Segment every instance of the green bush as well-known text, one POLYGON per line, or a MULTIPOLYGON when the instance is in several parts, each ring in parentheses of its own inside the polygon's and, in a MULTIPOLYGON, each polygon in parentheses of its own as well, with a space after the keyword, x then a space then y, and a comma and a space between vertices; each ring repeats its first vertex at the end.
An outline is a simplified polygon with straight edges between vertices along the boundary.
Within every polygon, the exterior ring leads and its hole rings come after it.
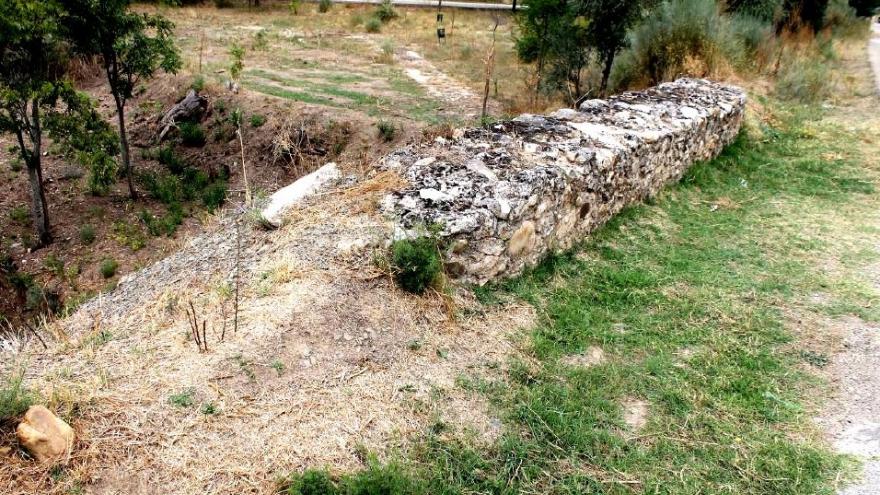
POLYGON ((264 28, 254 34, 254 40, 252 44, 252 48, 256 51, 265 51, 268 47, 268 43, 267 32, 264 28))
POLYGON ((157 159, 159 163, 167 167, 170 172, 176 175, 180 175, 188 167, 187 163, 176 155, 172 146, 168 145, 159 149, 157 155, 157 159))
POLYGON ((205 79, 203 75, 197 75, 193 80, 193 81, 189 87, 198 93, 204 90, 205 84, 205 79))
POLYGON ((621 57, 620 63, 614 68, 614 87, 621 88, 640 83, 656 84, 689 72, 690 64, 698 59, 704 66, 701 71, 711 72, 725 59, 735 63, 743 59, 742 43, 735 37, 728 17, 721 14, 715 0, 671 0, 663 3, 631 33, 631 46, 621 57))
POLYGON ((756 18, 765 22, 771 22, 777 19, 781 15, 783 6, 783 0, 728 0, 726 3, 728 11, 734 13, 748 16, 756 18))
POLYGON ((21 416, 35 401, 35 395, 26 388, 23 384, 23 373, 18 373, 4 378, 0 390, 0 423, 15 420, 21 416))
POLYGON ((88 185, 89 192, 96 196, 106 195, 110 188, 115 182, 118 176, 118 165, 116 159, 103 151, 97 151, 90 153, 79 153, 77 160, 89 170, 88 185))
POLYGON ((85 224, 80 228, 79 233, 79 237, 82 244, 86 245, 90 245, 95 241, 96 237, 96 231, 94 227, 90 224, 85 224))
POLYGON ((199 147, 204 145, 206 141, 204 130, 202 128, 198 123, 186 122, 182 122, 179 126, 180 134, 182 143, 187 146, 192 146, 199 147))
POLYGON ((379 5, 373 13, 373 17, 377 19, 382 23, 386 23, 390 21, 399 16, 398 12, 394 8, 391 0, 383 0, 382 4, 379 5))
POLYGON ((739 42, 742 49, 743 57, 741 65, 759 65, 764 60, 759 60, 759 56, 762 49, 769 43, 775 39, 775 35, 772 24, 755 17, 740 14, 732 16, 730 20, 730 25, 734 38, 739 42))
POLYGON ((158 236, 163 235, 170 236, 174 234, 183 221, 184 213, 182 206, 178 203, 173 203, 169 206, 168 211, 165 215, 158 217, 146 210, 142 210, 139 216, 144 223, 149 233, 153 236, 158 236))
POLYGON ((382 467, 375 459, 371 459, 367 468, 359 472, 347 475, 336 481, 324 470, 308 470, 301 474, 295 474, 282 487, 282 493, 289 495, 408 495, 426 492, 401 468, 393 463, 382 467))
POLYGON ((331 478, 327 472, 322 470, 308 470, 300 474, 296 474, 292 476, 284 492, 286 495, 339 495, 340 491, 337 485, 331 478))
POLYGON ((393 140, 396 134, 397 129, 393 122, 388 121, 384 120, 380 120, 377 124, 380 136, 385 142, 389 142, 393 140))
POLYGON ((318 7, 318 11, 321 13, 326 13, 330 11, 332 7, 332 0, 320 0, 319 3, 318 7))
POLYGON ((112 278, 116 274, 118 267, 118 262, 111 258, 106 258, 101 262, 100 267, 100 272, 102 276, 106 279, 112 278))
POLYGON ((259 114, 255 114, 250 117, 249 121, 251 126, 255 128, 258 128, 265 124, 266 120, 265 116, 259 114))
POLYGON ((393 243, 391 249, 392 253, 391 265, 396 283, 405 291, 417 294, 421 294, 438 280, 442 267, 440 256, 436 241, 431 237, 424 236, 420 238, 399 240, 393 243))
POLYGON ((63 260, 53 253, 50 253, 44 260, 44 267, 54 274, 60 276, 64 274, 64 269, 65 265, 63 260))
POLYGON ((227 193, 227 186, 225 182, 221 181, 216 181, 206 187, 201 192, 201 198, 204 205, 210 212, 212 212, 221 206, 225 202, 227 193))
POLYGON ((380 32, 382 27, 382 23, 377 17, 372 17, 364 22, 365 31, 369 33, 376 33, 380 32))
POLYGON ((163 174, 158 174, 150 171, 140 174, 140 180, 146 190, 151 197, 160 201, 165 204, 170 204, 181 201, 183 197, 183 188, 179 177, 175 175, 163 174))

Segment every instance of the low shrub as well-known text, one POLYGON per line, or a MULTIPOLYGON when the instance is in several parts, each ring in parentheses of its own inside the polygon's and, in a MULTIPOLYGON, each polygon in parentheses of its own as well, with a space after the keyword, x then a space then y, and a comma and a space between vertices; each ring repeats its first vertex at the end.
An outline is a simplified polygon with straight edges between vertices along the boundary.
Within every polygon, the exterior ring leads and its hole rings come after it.
POLYGON ((205 78, 201 75, 196 75, 193 81, 189 87, 198 93, 204 90, 205 84, 205 78))
POLYGON ((622 54, 614 70, 613 85, 618 88, 641 84, 654 84, 686 74, 704 76, 714 71, 724 60, 736 63, 743 59, 742 45, 733 34, 729 18, 721 14, 716 0, 670 0, 661 4, 656 10, 632 31, 630 48, 622 54))
POLYGON ((438 281, 442 268, 439 250, 435 239, 427 236, 417 238, 400 240, 393 243, 391 249, 391 265, 396 283, 404 290, 416 294, 421 294, 438 281))
POLYGON ((112 278, 116 274, 118 267, 118 262, 111 258, 106 258, 101 262, 100 267, 100 272, 102 276, 106 279, 112 278))
POLYGON ((23 373, 14 373, 7 377, 4 377, 0 386, 0 423, 14 420, 20 417, 34 403, 36 398, 34 394, 23 385, 23 373))
POLYGON ((183 188, 179 177, 175 175, 163 174, 159 174, 147 171, 140 174, 140 181, 151 197, 160 201, 166 204, 170 204, 181 201, 183 197, 183 188))
POLYGON ((226 199, 227 191, 227 184, 222 181, 216 181, 205 187, 201 192, 201 196, 202 202, 209 212, 212 212, 221 206, 222 206, 226 199))
POLYGON ((103 151, 98 151, 91 153, 78 153, 77 160, 89 170, 88 183, 88 189, 91 194, 97 196, 102 196, 106 194, 117 179, 118 175, 118 165, 116 159, 103 151))
POLYGON ((326 13, 330 11, 332 7, 332 0, 320 0, 319 3, 318 7, 318 11, 321 13, 326 13))
POLYGON ((199 147, 204 145, 206 141, 204 130, 202 128, 198 123, 186 122, 182 122, 179 126, 181 140, 184 145, 189 146, 199 147))
POLYGON ((382 23, 386 23, 398 17, 399 15, 395 8, 394 8, 391 0, 384 0, 376 9, 373 13, 373 17, 377 19, 382 23))
POLYGON ((254 33, 254 40, 252 44, 252 48, 256 51, 265 51, 268 47, 268 43, 267 30, 263 29, 254 33))
POLYGON ((377 124, 380 136, 385 142, 389 142, 393 140, 396 134, 397 129, 393 122, 388 121, 384 120, 380 120, 377 124))
POLYGON ((266 117, 259 114, 255 114, 250 117, 249 121, 251 126, 255 128, 259 128, 266 123, 266 117))
POLYGON ((96 239, 96 231, 95 227, 90 224, 85 224, 80 228, 79 233, 79 238, 82 244, 87 245, 91 245, 96 239))
POLYGON ((364 22, 365 31, 369 33, 377 33, 381 31, 382 25, 382 21, 375 17, 372 17, 364 22))
POLYGON ((159 149, 156 156, 157 161, 161 164, 167 167, 170 172, 176 175, 180 175, 188 167, 187 163, 176 155, 172 146, 168 145, 159 149))
POLYGON ((23 225, 28 225, 30 216, 27 206, 23 205, 15 206, 10 210, 10 217, 12 221, 18 224, 23 225))
POLYGON ((64 274, 65 265, 63 260, 53 253, 50 253, 44 260, 44 267, 54 274, 60 276, 64 274))

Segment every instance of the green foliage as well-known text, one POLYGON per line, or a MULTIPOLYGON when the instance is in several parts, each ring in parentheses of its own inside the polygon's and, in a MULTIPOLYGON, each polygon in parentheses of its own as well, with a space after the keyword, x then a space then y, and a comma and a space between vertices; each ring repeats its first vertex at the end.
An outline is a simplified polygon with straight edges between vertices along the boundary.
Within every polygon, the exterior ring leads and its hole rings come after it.
POLYGON ((227 184, 223 181, 216 181, 205 187, 201 192, 201 197, 203 205, 207 208, 210 213, 214 211, 225 203, 227 192, 227 184))
POLYGON ((337 484, 329 475, 326 471, 310 469, 300 474, 295 474, 291 476, 289 481, 285 483, 284 492, 287 495, 335 495, 342 494, 337 484))
POLYGON ((233 0, 214 0, 214 4, 216 8, 220 9, 231 8, 234 6, 233 0))
POLYGON ((288 8, 289 10, 293 15, 297 15, 299 11, 301 4, 301 0, 289 0, 288 4, 288 8))
POLYGON ((159 149, 156 158, 159 163, 167 167, 168 170, 173 174, 178 175, 182 174, 188 165, 183 159, 179 158, 175 152, 173 147, 170 144, 159 149))
POLYGON ((405 239, 394 242, 391 247, 391 265, 396 283, 404 290, 411 293, 420 294, 437 282, 442 270, 442 264, 436 239, 429 236, 425 236, 412 239, 405 239))
POLYGON ((233 42, 229 49, 230 61, 229 69, 230 75, 233 80, 238 80, 244 67, 243 61, 245 53, 244 48, 236 42, 233 42))
POLYGON ((258 114, 252 114, 249 120, 251 127, 258 128, 265 124, 266 120, 265 116, 258 114))
POLYGON ((203 415, 215 415, 219 413, 218 407, 212 402, 206 402, 202 404, 200 411, 203 415))
POLYGON ((263 29, 264 30, 257 31, 254 35, 254 40, 252 44, 252 48, 256 51, 265 51, 268 47, 267 31, 263 29))
POLYGON ((172 394, 169 398, 169 403, 177 407, 184 408, 193 406, 195 402, 194 399, 195 390, 191 388, 188 388, 176 394, 172 394))
POLYGON ((375 459, 370 459, 368 468, 359 472, 347 475, 338 480, 334 480, 326 471, 311 469, 299 474, 294 474, 282 485, 282 493, 289 495, 412 495, 429 493, 397 464, 379 465, 375 459))
POLYGON ((85 224, 80 228, 79 233, 79 239, 83 245, 91 245, 96 239, 96 230, 94 226, 90 224, 85 224))
POLYGON ((634 29, 631 35, 631 48, 626 52, 624 61, 615 71, 615 86, 624 87, 638 83, 655 84, 688 73, 685 64, 696 60, 703 63, 703 70, 709 72, 722 60, 742 60, 742 45, 734 36, 728 17, 721 15, 715 0, 670 0, 661 4, 653 13, 634 29))
POLYGON ((319 13, 325 13, 329 12, 332 8, 333 2, 332 4, 332 0, 319 0, 318 9, 319 13))
POLYGON ((857 17, 857 13, 856 9, 850 6, 847 0, 830 0, 825 13, 824 24, 825 27, 833 29, 836 34, 856 33, 860 30, 864 28, 864 24, 857 17))
POLYGON ((383 141, 388 142, 392 141, 396 135, 397 129, 394 123, 390 121, 384 120, 380 120, 377 124, 379 134, 383 141))
POLYGON ((119 136, 97 111, 95 103, 84 93, 70 94, 64 112, 56 112, 47 117, 47 126, 51 137, 56 138, 65 154, 72 158, 89 171, 88 186, 90 192, 95 195, 105 195, 117 179, 118 165, 115 157, 119 152, 119 136))
POLYGON ((112 278, 116 274, 118 267, 118 262, 111 258, 107 258, 101 261, 99 270, 102 276, 106 279, 112 278))
POLYGON ((38 206, 34 211, 34 223, 37 230, 38 244, 45 244, 51 241, 48 213, 45 209, 43 185, 36 178, 41 167, 42 117, 55 111, 60 101, 66 103, 75 99, 76 94, 69 82, 64 79, 66 58, 60 23, 64 15, 61 4, 55 0, 5 0, 0 3, 0 48, 3 57, 0 66, 0 132, 15 134, 19 144, 17 148, 22 160, 31 172, 30 181, 36 197, 31 200, 38 206))
POLYGON ((178 126, 182 143, 187 146, 199 147, 202 146, 206 143, 206 139, 204 131, 199 123, 189 122, 181 122, 178 126))
POLYGON ((184 212, 180 203, 170 203, 167 213, 159 217, 154 215, 146 210, 142 210, 139 216, 142 222, 144 222, 148 232, 153 236, 158 236, 163 235, 170 236, 174 234, 183 221, 184 217, 184 212))
POLYGON ((782 15, 783 0, 728 0, 726 4, 727 11, 755 18, 769 23, 778 19, 782 15))
POLYGON ((806 27, 811 28, 814 32, 818 32, 823 26, 825 18, 825 14, 828 6, 829 0, 783 0, 782 15, 778 23, 781 26, 786 26, 793 29, 801 27, 806 27))
POLYGON ((132 97, 135 88, 140 81, 151 78, 159 70, 175 74, 182 62, 173 40, 173 23, 161 16, 130 11, 130 0, 64 0, 67 11, 65 18, 66 33, 73 43, 76 50, 87 55, 101 55, 108 66, 107 75, 112 94, 124 102, 132 97))
POLYGON ((364 24, 365 31, 369 33, 377 33, 381 31, 382 26, 382 22, 378 18, 374 17, 371 17, 365 21, 364 24))
POLYGON ((11 375, 3 378, 0 387, 0 424, 18 419, 36 401, 36 396, 23 385, 23 373, 12 373, 11 375))
POLYGON ((381 4, 375 9, 372 15, 382 23, 386 23, 400 16, 394 7, 391 0, 383 0, 381 4))
POLYGON ((64 269, 65 265, 63 260, 53 253, 50 253, 44 260, 44 267, 57 276, 63 276, 65 272, 64 269))
POLYGON ((196 76, 190 86, 190 88, 199 93, 203 91, 205 87, 205 80, 204 76, 200 74, 196 76))
POLYGON ((13 206, 9 213, 10 217, 12 221, 20 225, 27 225, 30 217, 29 211, 27 206, 23 205, 13 206))

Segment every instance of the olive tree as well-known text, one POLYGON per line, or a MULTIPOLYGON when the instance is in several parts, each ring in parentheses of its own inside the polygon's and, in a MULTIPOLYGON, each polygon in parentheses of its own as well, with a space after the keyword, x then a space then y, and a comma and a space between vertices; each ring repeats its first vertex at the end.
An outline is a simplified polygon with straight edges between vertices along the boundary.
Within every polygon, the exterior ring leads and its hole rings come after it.
POLYGON ((0 4, 0 91, 0 131, 9 132, 15 135, 18 151, 27 168, 32 200, 31 207, 32 217, 39 244, 45 245, 51 242, 49 215, 43 182, 42 155, 42 145, 45 115, 56 108, 58 102, 74 94, 69 84, 64 80, 65 66, 63 46, 58 29, 61 6, 55 0, 3 0, 0 4))
POLYGON ((130 196, 136 199, 125 118, 125 104, 133 97, 135 89, 140 81, 151 78, 158 70, 174 73, 181 67, 180 58, 172 38, 173 24, 162 16, 130 11, 130 0, 65 0, 67 11, 65 22, 68 36, 77 50, 85 54, 100 56, 116 107, 123 169, 127 177, 130 196))

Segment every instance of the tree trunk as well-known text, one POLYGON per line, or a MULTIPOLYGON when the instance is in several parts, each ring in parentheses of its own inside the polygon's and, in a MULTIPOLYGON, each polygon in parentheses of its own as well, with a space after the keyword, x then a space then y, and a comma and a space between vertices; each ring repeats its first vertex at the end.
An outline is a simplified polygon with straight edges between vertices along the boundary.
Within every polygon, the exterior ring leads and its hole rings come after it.
POLYGON ((124 103, 115 93, 114 98, 117 110, 120 140, 120 146, 123 164, 123 169, 125 170, 131 199, 137 199, 137 193, 133 184, 133 174, 130 159, 129 145, 127 140, 127 136, 125 124, 124 103))
POLYGON ((605 55, 604 65, 602 74, 602 78, 600 88, 600 92, 603 97, 607 95, 607 88, 613 63, 615 56, 614 52, 612 51, 605 55))
POLYGON ((28 175, 31 188, 31 209, 32 219, 37 236, 39 246, 45 246, 52 242, 48 212, 48 208, 43 183, 41 160, 41 131, 39 111, 39 105, 37 101, 32 101, 32 119, 29 132, 33 150, 26 150, 25 143, 21 130, 17 134, 21 154, 28 169, 28 175))

